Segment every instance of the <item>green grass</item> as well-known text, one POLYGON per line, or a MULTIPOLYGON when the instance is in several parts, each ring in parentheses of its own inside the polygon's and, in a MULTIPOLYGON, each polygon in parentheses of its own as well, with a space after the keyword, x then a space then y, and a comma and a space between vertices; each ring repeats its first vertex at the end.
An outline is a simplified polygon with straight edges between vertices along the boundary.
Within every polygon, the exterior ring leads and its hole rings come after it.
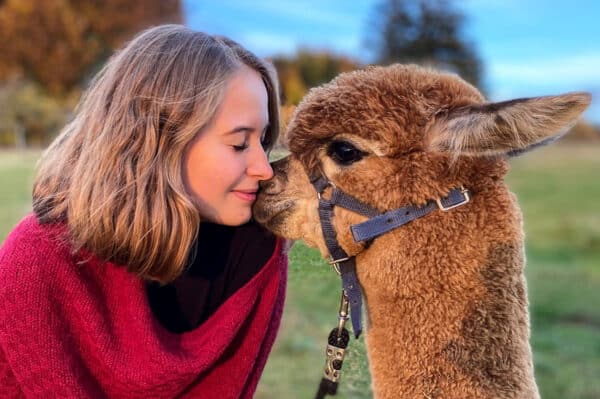
MULTIPOLYGON (((556 145, 541 149, 512 161, 512 170, 507 179, 512 191, 516 193, 523 209, 528 263, 527 269, 532 325, 532 342, 537 381, 544 399, 558 398, 583 399, 600 398, 600 262, 600 145, 556 145)), ((291 251, 287 301, 280 333, 255 397, 259 399, 282 398, 311 398, 316 391, 324 363, 324 348, 328 332, 335 325, 339 294, 339 279, 315 251, 298 242, 291 251)), ((30 195, 34 161, 39 154, 34 152, 20 153, 0 152, 0 241, 4 238, 17 221, 30 209, 30 195)), ((351 341, 337 398, 372 398, 363 338, 351 341)))
POLYGON ((0 152, 0 242, 4 242, 4 239, 17 222, 28 212, 31 210, 31 190, 35 163, 40 154, 38 151, 14 152, 5 150, 0 152))

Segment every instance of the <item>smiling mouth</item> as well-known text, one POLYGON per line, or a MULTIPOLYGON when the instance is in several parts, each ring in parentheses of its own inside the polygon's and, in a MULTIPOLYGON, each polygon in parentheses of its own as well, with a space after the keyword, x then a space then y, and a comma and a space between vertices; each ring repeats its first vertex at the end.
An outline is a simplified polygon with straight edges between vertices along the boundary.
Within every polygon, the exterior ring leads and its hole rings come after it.
POLYGON ((232 191, 235 196, 245 201, 250 202, 254 202, 256 199, 256 193, 257 192, 233 190, 235 191, 232 191))

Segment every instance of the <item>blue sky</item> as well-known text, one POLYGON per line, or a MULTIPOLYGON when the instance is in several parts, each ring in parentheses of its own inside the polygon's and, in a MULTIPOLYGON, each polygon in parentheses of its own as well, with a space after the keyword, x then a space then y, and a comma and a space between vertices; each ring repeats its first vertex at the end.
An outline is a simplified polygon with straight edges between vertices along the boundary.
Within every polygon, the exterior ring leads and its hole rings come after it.
MULTIPOLYGON (((592 92, 594 100, 585 115, 586 119, 600 126, 600 2, 589 0, 553 1, 529 0, 464 0, 455 2, 468 19, 464 29, 465 37, 473 43, 484 63, 484 81, 491 100, 504 100, 513 98, 583 90, 592 92)), ((370 26, 372 11, 378 0, 297 0, 293 1, 273 0, 224 0, 214 1, 184 0, 186 24, 195 29, 228 36, 264 57, 280 54, 293 54, 298 47, 325 49, 355 58, 366 63, 371 61, 372 53, 364 41, 370 26)))

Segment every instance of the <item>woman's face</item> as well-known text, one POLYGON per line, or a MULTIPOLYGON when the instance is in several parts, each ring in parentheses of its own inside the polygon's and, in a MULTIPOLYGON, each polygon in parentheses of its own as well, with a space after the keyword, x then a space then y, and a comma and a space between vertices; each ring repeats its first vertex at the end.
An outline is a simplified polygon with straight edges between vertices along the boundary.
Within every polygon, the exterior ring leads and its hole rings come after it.
POLYGON ((192 142, 185 159, 184 178, 190 193, 195 196, 202 219, 225 225, 239 225, 250 221, 252 205, 256 198, 259 181, 271 178, 273 173, 262 144, 269 120, 267 91, 261 77, 256 71, 244 66, 232 76, 225 89, 223 101, 218 110, 212 123, 192 142))

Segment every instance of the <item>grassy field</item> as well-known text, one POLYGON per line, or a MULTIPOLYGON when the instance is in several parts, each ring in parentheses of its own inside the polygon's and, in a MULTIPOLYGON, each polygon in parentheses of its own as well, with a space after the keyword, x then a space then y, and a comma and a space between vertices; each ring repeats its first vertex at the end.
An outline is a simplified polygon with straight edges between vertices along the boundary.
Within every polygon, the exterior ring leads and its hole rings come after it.
MULTIPOLYGON (((537 381, 543 398, 600 399, 600 272, 600 145, 555 145, 513 160, 508 182, 523 207, 527 246, 529 295, 531 304, 532 340, 537 381)), ((320 378, 324 359, 323 351, 327 334, 334 325, 339 297, 339 280, 320 258, 316 252, 299 243, 291 251, 287 302, 281 331, 256 394, 257 399, 284 398, 309 398, 313 396, 320 378)), ((0 242, 15 224, 30 208, 29 199, 33 168, 37 153, 0 152, 0 242)), ((363 338, 358 341, 351 341, 338 398, 368 398, 372 396, 363 338)))
POLYGON ((17 221, 21 219, 31 208, 31 190, 35 163, 40 154, 38 151, 14 152, 0 151, 0 242, 3 242, 5 238, 17 221))

